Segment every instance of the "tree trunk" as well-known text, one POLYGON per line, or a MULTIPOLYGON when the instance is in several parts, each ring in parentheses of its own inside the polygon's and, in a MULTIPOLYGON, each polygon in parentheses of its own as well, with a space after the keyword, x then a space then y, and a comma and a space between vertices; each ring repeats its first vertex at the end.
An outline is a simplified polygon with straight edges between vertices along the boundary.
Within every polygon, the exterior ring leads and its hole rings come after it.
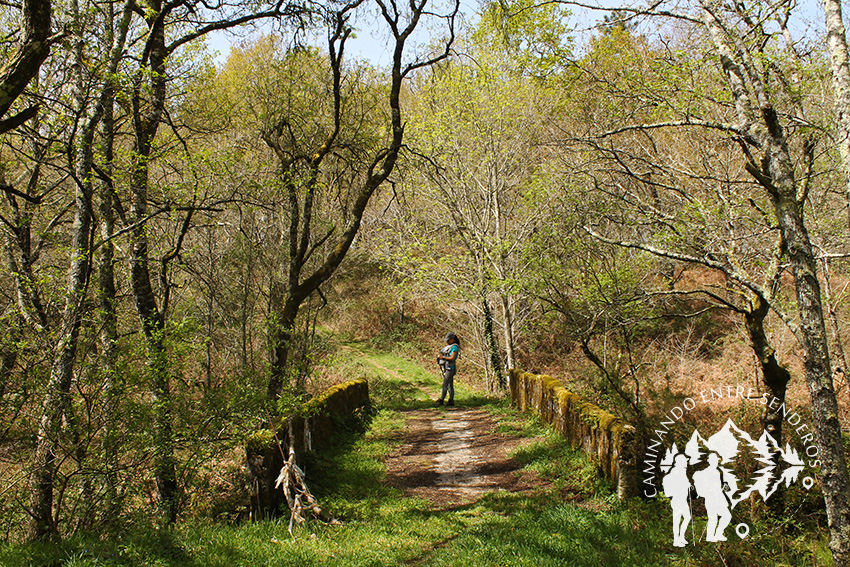
POLYGON ((483 367, 485 382, 486 391, 495 391, 496 388, 491 360, 489 354, 488 344, 485 331, 485 320, 483 314, 477 311, 473 312, 474 326, 477 341, 480 346, 481 354, 483 362, 483 367))
POLYGON ((247 254, 247 261, 245 265, 246 272, 243 277, 242 286, 240 318, 241 367, 243 376, 248 376, 249 370, 253 370, 253 359, 249 362, 249 352, 253 353, 253 348, 249 349, 249 344, 251 340, 251 335, 249 332, 249 317, 252 312, 253 295, 251 287, 251 283, 253 276, 253 263, 254 259, 253 252, 249 250, 247 254))
POLYGON ((83 304, 90 275, 91 237, 91 152, 91 140, 81 136, 77 168, 79 183, 76 190, 75 207, 70 265, 62 324, 58 334, 51 374, 36 437, 36 447, 31 475, 30 527, 29 531, 30 539, 37 540, 58 532, 53 517, 53 484, 55 473, 56 450, 60 440, 63 418, 70 402, 70 390, 73 378, 79 332, 82 322, 83 304))
MULTIPOLYGON (((123 391, 122 382, 116 368, 116 349, 118 334, 114 272, 114 248, 110 240, 101 246, 98 261, 100 335, 99 336, 100 356, 100 370, 104 385, 103 418, 104 429, 102 447, 106 476, 106 505, 103 512, 105 521, 113 520, 118 512, 118 496, 117 481, 119 437, 120 433, 117 412, 118 402, 123 391)), ((106 239, 111 237, 113 230, 113 223, 111 205, 111 187, 104 183, 101 193, 101 236, 106 239), (105 194, 109 194, 109 200, 103 201, 105 194)))
MULTIPOLYGON (((37 76, 41 65, 49 54, 50 48, 49 37, 51 29, 52 15, 51 0, 23 0, 23 29, 21 35, 21 46, 0 70, 0 119, 4 116, 32 79, 37 76)), ((12 118, 0 121, 0 133, 4 133, 17 126, 18 122, 12 118)), ((25 111, 18 116, 32 116, 33 114, 25 111)))
POLYGON ((9 270, 14 278, 18 310, 25 321, 37 330, 45 332, 48 326, 48 319, 41 297, 40 289, 32 269, 33 264, 31 231, 32 227, 32 213, 26 203, 22 211, 19 207, 14 206, 14 228, 10 227, 6 234, 5 249, 9 270))
POLYGON ((836 373, 840 373, 843 377, 844 387, 848 396, 850 396, 850 382, 848 374, 847 361, 842 340, 838 317, 832 297, 830 268, 828 259, 824 258, 823 263, 824 286, 823 291, 827 309, 828 316, 832 330, 835 347, 835 353, 839 367, 832 370, 836 373))
MULTIPOLYGON (((785 242, 795 282, 797 301, 800 314, 800 332, 805 360, 805 376, 812 403, 815 433, 818 444, 822 486, 831 536, 830 545, 836 566, 850 566, 850 481, 845 460, 838 407, 833 385, 830 359, 822 305, 821 292, 813 250, 803 219, 802 205, 797 199, 793 177, 793 167, 786 145, 777 142, 777 135, 771 142, 769 168, 768 172, 773 181, 773 187, 769 192, 773 203, 777 220, 785 242)), ((773 132, 782 134, 775 117, 768 108, 765 121, 773 132)))
MULTIPOLYGON (((101 147, 101 170, 106 176, 99 183, 99 225, 101 242, 96 260, 98 279, 98 316, 100 327, 98 338, 100 350, 99 371, 103 384, 103 434, 101 445, 105 471, 105 502, 101 511, 102 519, 107 522, 114 521, 119 511, 118 482, 117 474, 118 468, 119 425, 117 415, 118 401, 123 392, 123 385, 116 367, 118 332, 117 307, 114 267, 114 238, 115 211, 113 173, 115 122, 114 114, 115 98, 114 76, 124 51, 134 2, 126 0, 121 18, 116 27, 115 18, 115 6, 111 3, 107 4, 104 19, 104 44, 108 46, 110 63, 106 79, 98 103, 95 116, 100 115, 101 147)), ((93 130, 95 123, 89 124, 93 130)))
POLYGON ((285 385, 289 385, 290 379, 288 366, 292 345, 293 333, 299 309, 303 300, 298 296, 289 291, 285 293, 285 298, 281 298, 281 290, 282 284, 276 283, 272 292, 273 309, 272 328, 270 332, 271 354, 271 369, 268 390, 268 396, 271 401, 279 398, 285 385), (275 309, 275 305, 282 305, 282 308, 275 309))
POLYGON ((504 320, 505 334, 506 358, 507 368, 511 369, 516 368, 516 364, 514 352, 514 333, 513 310, 511 299, 506 293, 502 293, 501 296, 504 320))
MULTIPOLYGON (((780 449, 783 447, 783 424, 785 416, 783 410, 786 395, 787 385, 791 378, 790 372, 777 362, 775 355, 775 350, 771 347, 764 329, 764 322, 769 310, 769 303, 755 296, 751 301, 750 309, 744 311, 745 320, 752 348, 760 365, 767 394, 770 400, 777 399, 777 403, 772 402, 765 405, 762 421, 764 429, 773 437, 780 449)), ((776 514, 780 514, 784 511, 785 503, 782 487, 780 485, 768 503, 769 508, 776 514)))
POLYGON ((833 84, 835 113, 837 120, 839 149, 842 162, 848 211, 848 226, 850 226, 850 54, 848 48, 842 14, 842 8, 840 0, 824 0, 825 20, 827 32, 827 44, 830 55, 833 84))
POLYGON ((150 30, 146 47, 149 51, 149 107, 146 113, 142 112, 142 83, 146 76, 141 70, 137 77, 133 97, 133 123, 135 132, 131 182, 132 202, 130 220, 135 226, 131 234, 130 280, 136 308, 141 324, 146 349, 148 378, 150 386, 153 415, 153 446, 154 472, 161 514, 166 522, 175 522, 177 515, 177 485, 171 417, 170 376, 167 358, 164 315, 159 309, 153 288, 149 264, 149 244, 146 222, 148 214, 147 199, 149 176, 148 167, 152 146, 163 112, 166 96, 166 53, 164 28, 158 17, 163 5, 160 0, 149 2, 146 18, 150 30))
MULTIPOLYGON (((21 324, 20 317, 15 314, 4 320, 6 327, 6 335, 3 337, 2 346, 0 346, 0 407, 2 407, 2 401, 12 380, 14 370, 20 349, 17 343, 20 339, 21 335, 21 324)), ((2 437, 0 437, 0 442, 2 442, 2 437)))
POLYGON ((137 312, 141 322, 147 357, 147 369, 153 413, 153 443, 154 469, 160 508, 166 521, 171 522, 176 521, 177 509, 177 490, 171 418, 170 377, 167 355, 164 318, 158 307, 150 277, 147 229, 142 221, 147 215, 147 157, 143 153, 137 159, 133 184, 134 201, 131 218, 138 226, 133 232, 133 242, 131 250, 131 283, 137 312))
POLYGON ((482 300, 482 308, 484 320, 484 336, 487 353, 496 379, 493 390, 504 390, 506 386, 506 381, 502 367, 502 363, 497 341, 494 334, 492 313, 487 299, 485 296, 482 300))
POLYGON ((763 420, 765 429, 776 441, 778 445, 782 447, 782 428, 784 416, 780 406, 785 403, 786 388, 791 376, 788 370, 779 364, 775 357, 775 351, 770 345, 764 329, 764 322, 769 310, 769 304, 756 297, 752 301, 751 308, 744 313, 746 325, 752 347, 761 367, 767 394, 771 397, 779 400, 775 407, 771 404, 766 405, 763 420))
MULTIPOLYGON (((836 566, 850 566, 850 481, 845 461, 837 404, 833 384, 820 287, 814 253, 803 218, 803 201, 798 200, 794 166, 780 118, 770 102, 770 94, 761 82, 761 75, 751 72, 752 55, 744 48, 739 35, 726 42, 725 35, 730 28, 722 28, 719 15, 712 13, 713 5, 703 4, 704 22, 713 39, 736 106, 739 125, 749 131, 761 145, 764 153, 758 161, 748 152, 746 169, 765 189, 771 200, 793 274, 800 322, 796 334, 803 348, 806 380, 812 402, 815 435, 817 442, 822 486, 830 531, 830 545, 836 566), (757 120, 764 128, 754 128, 757 120)), ((825 0, 831 54, 846 61, 847 48, 838 4, 832 0, 825 0), (843 51, 840 45, 845 40, 843 51)), ((839 110, 848 108, 838 103, 839 110)))
MULTIPOLYGON (((62 324, 57 333, 52 369, 36 439, 36 447, 31 475, 31 516, 29 534, 31 539, 37 540, 58 532, 53 516, 53 488, 56 453, 63 427, 63 420, 69 410, 71 385, 73 380, 79 334, 91 269, 92 219, 92 197, 93 145, 94 135, 101 116, 98 108, 90 118, 87 114, 86 88, 82 76, 83 46, 80 38, 75 45, 75 58, 77 62, 76 102, 85 122, 77 139, 75 162, 76 185, 74 206, 75 214, 72 232, 69 270, 62 324)), ((74 13, 76 22, 80 21, 79 13, 74 13)))
MULTIPOLYGON (((119 511, 117 470, 118 466, 119 424, 117 418, 117 404, 123 388, 115 363, 118 334, 113 238, 115 218, 113 207, 113 190, 112 177, 114 169, 113 161, 114 135, 114 89, 109 82, 104 91, 103 116, 101 125, 103 156, 102 170, 107 174, 107 180, 102 180, 99 189, 100 236, 103 241, 98 252, 97 263, 99 294, 99 307, 100 329, 99 337, 100 355, 100 370, 104 385, 103 418, 104 433, 101 447, 106 472, 105 477, 106 502, 102 511, 103 521, 114 521, 119 511)), ((111 45, 113 41, 112 23, 114 16, 114 6, 109 2, 107 10, 106 42, 111 45)))

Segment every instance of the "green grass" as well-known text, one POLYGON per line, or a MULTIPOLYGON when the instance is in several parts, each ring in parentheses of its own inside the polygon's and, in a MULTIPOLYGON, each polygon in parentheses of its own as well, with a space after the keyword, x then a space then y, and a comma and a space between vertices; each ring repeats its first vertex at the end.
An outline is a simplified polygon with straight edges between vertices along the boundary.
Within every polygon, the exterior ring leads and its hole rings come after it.
MULTIPOLYGON (((349 377, 356 378, 365 378, 369 380, 370 394, 376 406, 402 410, 419 409, 433 406, 440 393, 442 382, 436 362, 430 370, 413 361, 392 353, 381 352, 359 343, 348 343, 349 354, 338 361, 349 377)), ((469 388, 461 377, 455 379, 455 403, 468 407, 492 403, 492 400, 469 388)))
POLYGON ((800 532, 783 536, 768 535, 764 524, 756 527, 762 535, 716 547, 704 543, 681 550, 671 547, 669 507, 662 500, 617 502, 608 486, 598 480, 593 466, 550 430, 512 408, 502 399, 493 399, 461 389, 457 401, 489 410, 504 434, 533 438, 514 454, 523 466, 546 480, 546 487, 535 493, 495 492, 470 505, 440 510, 421 500, 406 497, 383 482, 386 473, 381 460, 399 444, 404 422, 403 410, 432 405, 431 394, 439 384, 438 376, 396 356, 358 349, 360 354, 345 362, 371 374, 379 386, 371 385, 377 408, 364 433, 339 439, 335 447, 307 462, 308 482, 325 510, 342 523, 336 526, 312 521, 288 533, 286 520, 229 525, 194 517, 166 530, 131 525, 114 534, 85 534, 57 543, 0 546, 0 565, 5 567, 32 566, 198 567, 371 566, 475 567, 486 566, 707 566, 830 565, 823 532, 800 532))

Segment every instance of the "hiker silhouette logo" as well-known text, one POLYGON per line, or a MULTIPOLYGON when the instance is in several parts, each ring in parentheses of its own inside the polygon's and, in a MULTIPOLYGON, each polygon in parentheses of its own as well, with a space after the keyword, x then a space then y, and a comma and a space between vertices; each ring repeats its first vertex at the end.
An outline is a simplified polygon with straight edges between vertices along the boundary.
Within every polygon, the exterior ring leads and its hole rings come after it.
MULTIPOLYGON (((644 495, 650 499, 662 494, 668 498, 672 516, 673 546, 684 547, 691 542, 724 542, 734 533, 741 540, 750 535, 750 525, 745 521, 733 522, 736 507, 743 502, 758 499, 766 503, 782 487, 787 488, 798 482, 807 492, 815 485, 815 469, 820 466, 818 446, 814 442, 814 435, 799 414, 787 408, 784 402, 766 395, 754 396, 739 386, 701 392, 671 409, 651 435, 644 460, 644 495), (784 430, 789 432, 789 442, 781 444, 766 429, 753 436, 729 419, 714 433, 706 438, 697 427, 684 429, 688 414, 700 404, 719 401, 730 403, 758 403, 778 412, 783 418, 784 430), (706 515, 695 527, 694 513, 706 515)), ((743 519, 749 515, 737 514, 743 519)))
MULTIPOLYGON (((692 517, 692 501, 695 497, 703 499, 708 520, 705 537, 708 542, 726 541, 725 531, 732 518, 732 510, 741 502, 758 493, 765 502, 773 495, 781 484, 788 486, 797 481, 806 464, 796 450, 789 445, 783 450, 767 431, 763 431, 758 440, 754 440, 748 433, 740 430, 730 418, 718 432, 706 439, 696 429, 683 451, 679 451, 675 443, 668 449, 660 463, 663 492, 670 500, 673 516, 673 544, 681 548, 687 545, 686 532, 692 517), (735 468, 735 459, 746 451, 761 467, 750 479, 740 479, 735 468)), ((742 539, 749 534, 749 525, 740 522, 734 530, 742 539)), ((811 488, 815 480, 808 476, 803 479, 805 488, 811 488)))

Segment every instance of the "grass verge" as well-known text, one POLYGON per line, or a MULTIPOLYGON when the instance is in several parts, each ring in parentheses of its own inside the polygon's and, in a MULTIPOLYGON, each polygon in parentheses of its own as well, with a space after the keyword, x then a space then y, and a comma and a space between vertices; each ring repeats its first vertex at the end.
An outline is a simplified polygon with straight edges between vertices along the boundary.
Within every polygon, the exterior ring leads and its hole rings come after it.
MULTIPOLYGON (((0 546, 0 565, 51 567, 263 567, 308 566, 371 567, 407 565, 428 567, 533 566, 674 566, 745 565, 749 567, 776 565, 813 566, 830 564, 822 531, 770 534, 765 525, 756 526, 764 535, 717 546, 705 543, 681 549, 671 547, 669 507, 662 500, 617 502, 586 459, 540 423, 510 408, 505 400, 479 396, 459 385, 458 402, 487 409, 497 419, 499 432, 534 439, 515 453, 516 460, 543 479, 540 490, 530 493, 494 492, 466 506, 437 508, 422 500, 406 497, 383 482, 386 473, 381 461, 399 444, 407 410, 432 405, 432 394, 439 386, 439 377, 399 357, 357 348, 345 362, 352 369, 367 375, 377 410, 364 433, 341 436, 333 448, 308 460, 308 481, 325 509, 342 523, 336 526, 312 521, 288 533, 286 520, 240 525, 221 524, 195 518, 166 529, 132 526, 111 534, 84 534, 56 543, 0 546)), ((697 532, 705 520, 697 520, 697 532)))

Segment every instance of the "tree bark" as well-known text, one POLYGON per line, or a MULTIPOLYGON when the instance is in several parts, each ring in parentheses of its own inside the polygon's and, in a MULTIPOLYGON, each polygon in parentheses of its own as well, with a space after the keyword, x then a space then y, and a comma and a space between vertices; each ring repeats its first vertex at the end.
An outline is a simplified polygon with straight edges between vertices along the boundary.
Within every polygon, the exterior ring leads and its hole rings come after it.
POLYGON ((766 189, 771 199, 793 273, 800 323, 797 335, 803 348, 806 381, 812 402, 815 433, 819 452, 821 479, 831 538, 830 545, 835 565, 850 566, 850 482, 845 459, 837 401, 834 390, 822 299, 822 295, 813 248, 803 218, 803 204, 797 196, 793 165, 782 127, 774 110, 769 105, 761 108, 763 120, 769 134, 763 167, 759 170, 755 164, 749 163, 747 169, 766 189))
POLYGON ((843 22, 841 0, 823 0, 827 37, 827 44, 830 55, 832 77, 833 81, 834 111, 837 119, 839 148, 843 169, 848 212, 848 226, 850 226, 850 54, 847 43, 845 27, 843 22))
POLYGON ((294 329, 299 310, 304 298, 292 291, 283 292, 284 298, 281 291, 282 284, 277 283, 277 293, 273 292, 273 303, 283 306, 276 309, 274 304, 272 308, 273 317, 271 333, 271 372, 267 394, 270 400, 275 400, 279 398, 285 385, 290 385, 289 366, 289 358, 291 350, 294 329))
POLYGON ((147 158, 143 153, 138 159, 133 183, 134 201, 131 211, 131 220, 139 225, 133 232, 133 242, 131 250, 131 284, 145 342, 147 361, 147 369, 153 413, 153 440, 154 469, 160 508, 166 521, 175 522, 177 514, 177 488, 171 417, 170 378, 167 354, 164 317, 158 307, 150 276, 147 231, 142 221, 147 215, 146 195, 147 191, 147 158))
MULTIPOLYGON (((63 420, 73 421, 72 416, 68 415, 71 397, 70 390, 74 375, 79 334, 84 310, 84 302, 90 278, 92 246, 92 197, 93 145, 94 135, 101 116, 99 107, 90 118, 86 111, 87 103, 82 73, 83 61, 82 39, 79 35, 75 47, 75 57, 77 64, 76 91, 77 107, 86 120, 77 139, 75 162, 76 185, 74 207, 75 215, 72 232, 69 271, 62 322, 57 334, 51 373, 36 436, 36 446, 31 474, 31 489, 29 538, 35 541, 58 533, 53 514, 53 485, 56 472, 56 453, 63 428, 63 420)), ((75 21, 79 23, 78 7, 73 3, 75 21)))
MULTIPOLYGON (((79 333, 82 322, 83 306, 90 275, 92 207, 91 177, 87 174, 79 178, 84 182, 77 184, 70 265, 62 324, 59 330, 48 388, 42 405, 43 410, 37 435, 31 482, 31 521, 29 533, 31 539, 36 540, 58 533, 53 517, 53 480, 55 473, 56 451, 62 429, 62 422, 70 402, 70 390, 73 379, 79 333)), ((77 172, 91 172, 90 139, 82 141, 81 146, 88 144, 88 149, 79 147, 77 172)))
MULTIPOLYGON (((50 31, 52 20, 52 8, 50 0, 23 0, 23 25, 21 45, 9 61, 0 71, 0 118, 4 117, 12 105, 22 93, 32 79, 36 77, 42 64, 50 53, 50 31)), ((0 134, 7 132, 18 125, 19 121, 9 119, 0 122, 0 134)), ((34 115, 31 109, 27 109, 24 120, 34 115)))
POLYGON ((838 361, 838 368, 832 369, 836 374, 840 373, 843 379, 846 394, 850 397, 850 380, 848 380, 848 374, 847 361, 843 345, 838 317, 836 310, 836 305, 833 301, 832 297, 830 268, 828 259, 824 257, 823 262, 824 292, 824 299, 826 304, 828 316, 832 330, 835 347, 835 354, 838 361))
POLYGON ((49 323, 41 296, 40 288, 32 268, 36 259, 32 244, 32 225, 33 213, 28 202, 21 207, 14 198, 10 196, 9 200, 12 206, 14 214, 14 227, 10 227, 6 233, 5 246, 6 257, 9 268, 14 277, 17 307, 24 321, 37 330, 43 332, 47 330, 49 323))
MULTIPOLYGON (((803 348, 806 381, 811 398, 822 485, 830 532, 830 546, 836 566, 850 566, 850 480, 846 466, 836 397, 834 391, 820 285, 817 275, 816 260, 804 221, 803 208, 805 200, 798 197, 794 167, 783 126, 759 74, 753 71, 753 56, 744 46, 740 36, 725 37, 715 5, 704 4, 704 22, 712 36, 738 112, 739 127, 760 142, 764 152, 758 164, 745 146, 747 171, 763 186, 771 200, 793 274, 800 322, 796 334, 803 348), (763 129, 754 128, 757 121, 763 129)), ((830 0, 825 0, 830 24, 830 42, 839 41, 835 9, 830 0)))
POLYGON ((820 285, 817 277, 813 250, 802 217, 801 205, 787 184, 782 183, 790 169, 773 166, 777 188, 771 195, 779 224, 786 242, 795 283, 805 361, 805 376, 812 403, 815 433, 818 444, 822 486, 831 536, 830 544, 836 566, 850 565, 850 483, 846 464, 837 403, 833 385, 828 343, 824 321, 820 285))
MULTIPOLYGON (((20 337, 20 323, 17 316, 13 315, 10 319, 6 319, 4 322, 7 326, 7 335, 4 339, 4 344, 0 348, 0 405, 2 403, 9 385, 12 379, 14 368, 16 364, 19 351, 16 344, 20 337)), ((2 437, 0 437, 0 442, 2 442, 2 437)))
POLYGON ((485 296, 482 300, 483 326, 486 352, 495 377, 495 383, 487 386, 491 391, 502 390, 506 387, 506 382, 503 370, 501 358, 493 327, 494 327, 492 313, 488 300, 485 296))
POLYGON ((165 522, 175 522, 177 515, 177 486, 171 414, 170 381, 165 332, 165 318, 158 306, 152 284, 146 221, 148 213, 147 198, 149 175, 149 163, 153 142, 159 127, 166 99, 166 60, 165 31, 160 16, 163 8, 161 0, 153 0, 147 3, 149 10, 145 19, 150 30, 145 50, 148 54, 150 98, 147 111, 143 113, 141 89, 145 74, 142 70, 137 77, 132 101, 133 111, 134 140, 131 187, 133 197, 130 220, 135 226, 131 234, 132 239, 130 269, 132 291, 145 342, 153 417, 153 440, 154 473, 158 494, 158 503, 165 522))
POLYGON ((514 331, 513 308, 511 298, 504 292, 500 294, 502 303, 505 335, 506 359, 507 368, 510 369, 516 368, 516 364, 514 350, 514 331))
MULTIPOLYGON (((119 426, 117 415, 117 406, 123 387, 115 364, 118 333, 116 290, 114 268, 114 245, 113 240, 115 220, 113 197, 114 149, 115 121, 114 116, 114 104, 115 90, 111 78, 108 78, 103 95, 103 115, 101 124, 102 168, 106 178, 100 181, 99 192, 100 236, 102 240, 97 257, 100 330, 99 336, 100 356, 100 370, 104 385, 103 418, 104 433, 101 447, 105 468, 105 504, 102 511, 102 519, 108 523, 117 517, 119 510, 118 485, 117 472, 118 466, 119 426)), ((111 46, 115 43, 113 3, 108 3, 104 41, 111 46)))
POLYGON ((761 367, 767 394, 779 400, 779 404, 774 407, 770 404, 766 405, 763 420, 765 429, 782 447, 782 428, 784 417, 781 407, 785 400, 787 384, 791 377, 789 371, 778 363, 775 357, 775 351, 770 345, 764 329, 764 322, 769 310, 769 304, 756 296, 751 303, 751 308, 744 311, 745 321, 752 347, 761 367))

